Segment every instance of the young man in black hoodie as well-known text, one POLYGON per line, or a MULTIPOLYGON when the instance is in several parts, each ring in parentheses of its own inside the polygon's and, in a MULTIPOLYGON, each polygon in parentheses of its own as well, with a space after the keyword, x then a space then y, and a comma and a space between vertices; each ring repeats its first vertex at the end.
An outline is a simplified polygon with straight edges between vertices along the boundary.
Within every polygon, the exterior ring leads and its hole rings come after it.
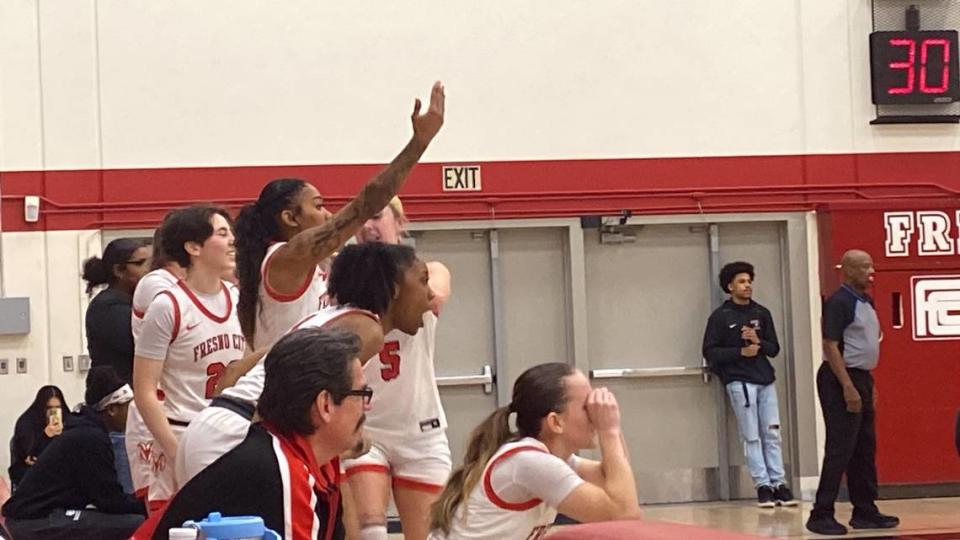
POLYGON ((702 352, 712 369, 720 378, 725 387, 737 420, 740 436, 743 441, 746 463, 757 490, 758 506, 770 509, 778 505, 793 506, 797 503, 786 483, 781 448, 779 411, 775 383, 775 372, 768 358, 777 356, 780 349, 770 313, 766 308, 752 300, 753 266, 745 262, 733 262, 724 266, 719 275, 720 287, 731 297, 712 313, 708 320, 703 340, 702 352))
POLYGON ((134 394, 110 366, 97 366, 89 371, 86 383, 85 405, 77 416, 66 421, 64 433, 55 439, 26 474, 12 497, 2 506, 7 528, 16 540, 41 540, 126 539, 144 519, 145 507, 131 495, 125 494, 118 480, 109 432, 123 431, 126 422, 127 408, 134 394), (85 509, 92 504, 96 510, 85 509))

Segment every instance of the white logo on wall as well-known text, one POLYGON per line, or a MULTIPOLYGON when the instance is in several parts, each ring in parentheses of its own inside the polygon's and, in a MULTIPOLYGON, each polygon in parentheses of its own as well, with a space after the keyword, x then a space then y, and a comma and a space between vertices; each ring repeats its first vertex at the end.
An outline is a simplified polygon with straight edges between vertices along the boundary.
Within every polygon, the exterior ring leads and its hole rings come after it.
POLYGON ((960 274, 950 276, 935 276, 911 277, 913 291, 913 336, 915 340, 955 340, 960 339, 960 274))
POLYGON ((960 230, 960 210, 956 211, 953 216, 938 210, 929 211, 900 211, 884 213, 885 237, 885 256, 890 257, 907 257, 911 255, 911 245, 915 240, 918 256, 940 256, 958 254, 960 243, 955 240, 957 234, 954 229, 954 224, 960 230))

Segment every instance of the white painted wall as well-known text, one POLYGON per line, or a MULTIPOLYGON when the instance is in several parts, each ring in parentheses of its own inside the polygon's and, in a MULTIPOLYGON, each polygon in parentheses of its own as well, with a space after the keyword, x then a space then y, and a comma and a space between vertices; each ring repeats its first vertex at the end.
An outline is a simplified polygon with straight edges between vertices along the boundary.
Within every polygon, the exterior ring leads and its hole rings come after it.
POLYGON ((70 408, 82 401, 85 387, 84 374, 77 370, 77 356, 86 353, 83 319, 88 300, 83 292, 85 285, 80 278, 80 262, 91 255, 100 253, 100 231, 58 231, 46 233, 6 233, 2 235, 3 249, 2 269, 6 297, 29 296, 31 304, 31 333, 24 336, 0 336, 0 358, 10 359, 9 374, 0 376, 0 462, 4 478, 9 464, 9 443, 16 419, 33 400, 38 388, 49 383, 59 386, 64 393, 70 408), (27 358, 27 373, 17 374, 15 360, 19 357, 27 358), (74 371, 64 372, 62 359, 64 355, 74 357, 74 371))
POLYGON ((431 161, 817 153, 960 149, 960 132, 953 126, 871 127, 867 41, 870 25, 869 0, 715 1, 560 0, 501 3, 428 0, 413 5, 370 1, 336 3, 294 0, 267 3, 250 1, 4 0, 0 12, 0 170, 207 165, 382 162, 390 158, 409 134, 408 115, 414 96, 425 97, 433 79, 443 79, 448 89, 450 119, 428 156, 431 161))
MULTIPOLYGON (((622 0, 533 0, 506 3, 427 0, 418 3, 285 1, 1 0, 0 11, 0 171, 57 169, 349 163, 385 162, 409 135, 408 117, 414 96, 425 98, 433 79, 446 82, 449 119, 425 159, 443 161, 824 153, 960 149, 960 133, 954 125, 871 127, 867 37, 870 30, 869 0, 742 0, 738 2, 622 0)), ((2 270, 7 296, 31 296, 33 330, 29 336, 0 338, 0 357, 29 357, 29 373, 0 377, 0 464, 8 464, 7 445, 14 420, 41 384, 60 384, 72 404, 82 399, 82 376, 62 371, 61 356, 84 353, 79 261, 100 249, 99 232, 4 233, 2 270)))

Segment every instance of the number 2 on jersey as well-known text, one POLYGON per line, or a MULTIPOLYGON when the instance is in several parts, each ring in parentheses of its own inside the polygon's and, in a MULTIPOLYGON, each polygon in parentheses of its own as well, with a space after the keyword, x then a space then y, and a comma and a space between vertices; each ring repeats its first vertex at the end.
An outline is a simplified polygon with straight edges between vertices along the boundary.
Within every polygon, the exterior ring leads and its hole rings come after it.
POLYGON ((398 377, 400 373, 400 367, 401 359, 399 353, 399 341, 391 341, 385 343, 379 354, 380 361, 383 366, 380 371, 383 381, 389 381, 398 377))
MULTIPOLYGON (((208 365, 206 372, 208 376, 205 387, 205 399, 212 399, 216 394, 216 386, 223 375, 227 367, 224 363, 219 362, 208 365)), ((235 361, 229 363, 234 363, 235 361)))

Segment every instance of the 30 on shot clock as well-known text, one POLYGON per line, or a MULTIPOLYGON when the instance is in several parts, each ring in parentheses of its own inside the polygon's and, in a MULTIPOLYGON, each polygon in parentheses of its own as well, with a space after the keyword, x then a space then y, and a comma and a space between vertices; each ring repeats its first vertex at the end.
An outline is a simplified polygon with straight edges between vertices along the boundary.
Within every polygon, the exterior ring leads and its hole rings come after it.
POLYGON ((891 104, 920 104, 949 103, 960 100, 960 66, 958 50, 958 32, 954 30, 908 31, 877 31, 870 35, 872 89, 873 103, 880 105, 891 104))

